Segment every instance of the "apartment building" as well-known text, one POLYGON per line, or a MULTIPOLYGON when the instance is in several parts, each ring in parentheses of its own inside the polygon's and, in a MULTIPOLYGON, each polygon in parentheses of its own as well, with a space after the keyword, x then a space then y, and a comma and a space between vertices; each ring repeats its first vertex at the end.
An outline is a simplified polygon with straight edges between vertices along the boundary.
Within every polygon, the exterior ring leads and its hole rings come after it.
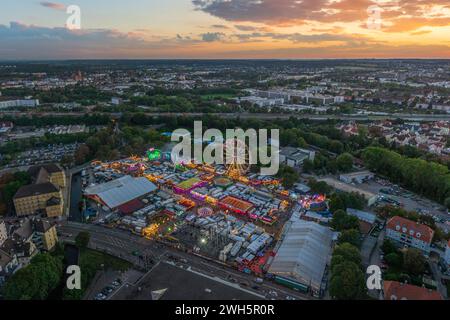
POLYGON ((66 187, 66 178, 64 170, 56 164, 45 164, 43 165, 33 166, 29 168, 28 173, 32 179, 32 183, 22 187, 18 190, 13 199, 17 216, 22 216, 36 214, 43 214, 49 217, 57 217, 63 215, 64 202, 62 190, 66 187))
POLYGON ((49 217, 63 216, 63 196, 61 190, 52 183, 47 181, 46 183, 32 184, 21 187, 14 196, 13 200, 17 216, 23 216, 35 214, 45 214, 49 217))
POLYGON ((50 182, 56 186, 62 188, 66 188, 66 176, 64 171, 61 167, 56 164, 46 164, 42 165, 33 166, 29 168, 28 172, 32 178, 32 182, 36 184, 39 183, 50 182))
POLYGON ((41 250, 50 251, 55 247, 58 242, 58 238, 57 234, 56 225, 52 224, 45 220, 38 220, 33 222, 34 232, 33 241, 41 250))
POLYGON ((39 100, 37 99, 18 99, 16 100, 6 100, 0 101, 0 109, 16 107, 35 107, 39 106, 39 100))
POLYGON ((391 240, 405 247, 410 247, 418 249, 427 254, 430 252, 431 244, 434 234, 434 230, 424 224, 420 224, 405 218, 396 216, 388 220, 386 227, 386 237, 391 240))

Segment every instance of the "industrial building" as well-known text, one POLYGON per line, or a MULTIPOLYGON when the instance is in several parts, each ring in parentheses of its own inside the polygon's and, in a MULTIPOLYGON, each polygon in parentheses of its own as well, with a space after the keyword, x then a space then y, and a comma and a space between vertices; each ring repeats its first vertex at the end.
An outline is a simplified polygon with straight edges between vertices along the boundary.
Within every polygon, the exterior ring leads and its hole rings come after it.
POLYGON ((374 178, 375 174, 369 171, 360 171, 358 172, 349 173, 345 174, 341 174, 339 177, 340 180, 346 183, 352 183, 361 184, 374 178))
POLYGON ((284 164, 289 166, 292 167, 298 167, 302 165, 305 160, 307 160, 314 161, 315 157, 315 151, 313 151, 305 149, 289 147, 285 147, 280 150, 279 158, 280 160, 280 164, 284 164))
POLYGON ((287 230, 281 244, 267 273, 274 275, 276 282, 304 292, 310 291, 314 296, 320 296, 323 289, 322 284, 323 277, 328 264, 332 248, 333 236, 334 233, 328 228, 311 221, 298 220, 293 222, 287 230))
POLYGON ((357 217, 360 221, 363 221, 372 225, 375 223, 376 219, 376 215, 372 213, 355 209, 351 208, 347 208, 347 214, 357 217))
POLYGON ((351 208, 347 208, 346 213, 352 216, 353 216, 357 217, 359 221, 359 227, 360 231, 364 234, 368 234, 372 228, 376 221, 376 215, 373 213, 355 209, 351 208))

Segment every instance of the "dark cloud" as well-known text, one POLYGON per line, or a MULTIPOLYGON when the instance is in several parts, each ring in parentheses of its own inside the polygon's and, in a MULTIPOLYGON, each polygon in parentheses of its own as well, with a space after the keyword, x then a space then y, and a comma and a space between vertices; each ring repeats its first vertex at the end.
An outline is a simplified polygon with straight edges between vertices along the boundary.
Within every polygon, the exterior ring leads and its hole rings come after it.
POLYGON ((225 35, 224 33, 218 32, 209 32, 201 35, 203 41, 208 42, 212 42, 221 40, 225 35))
POLYGON ((215 16, 231 21, 247 21, 264 22, 292 20, 303 20, 315 16, 324 6, 329 0, 305 0, 301 1, 295 0, 191 0, 196 8, 215 16))
POLYGON ((44 7, 50 8, 55 10, 62 11, 66 10, 66 6, 64 4, 51 2, 43 1, 44 2, 40 2, 40 5, 44 7))
POLYGON ((239 30, 242 31, 255 31, 259 29, 256 27, 244 25, 235 25, 234 27, 239 30))
POLYGON ((199 43, 201 40, 193 40, 189 37, 175 36, 171 38, 162 38, 152 41, 146 41, 130 32, 131 33, 124 33, 108 29, 85 29, 73 31, 65 28, 54 28, 33 26, 11 21, 10 26, 0 25, 0 41, 2 48, 8 48, 8 50, 0 50, 0 59, 52 59, 93 58, 110 58, 134 56, 138 57, 145 52, 148 54, 156 54, 161 51, 179 47, 181 43, 188 46, 193 43, 199 43))
POLYGON ((212 25, 211 28, 218 29, 229 29, 229 27, 225 25, 215 24, 216 25, 212 25))

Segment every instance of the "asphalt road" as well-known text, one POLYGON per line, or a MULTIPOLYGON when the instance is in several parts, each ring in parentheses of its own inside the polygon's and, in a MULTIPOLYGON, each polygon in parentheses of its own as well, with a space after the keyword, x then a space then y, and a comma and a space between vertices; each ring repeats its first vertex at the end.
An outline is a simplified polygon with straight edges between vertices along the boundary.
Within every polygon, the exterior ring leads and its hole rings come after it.
POLYGON ((68 222, 62 224, 60 231, 62 235, 60 239, 71 242, 80 231, 88 231, 91 235, 90 247, 124 259, 132 263, 139 268, 146 268, 153 266, 148 264, 148 260, 153 260, 153 264, 159 261, 165 261, 174 262, 177 266, 191 269, 214 278, 215 277, 234 285, 238 285, 244 289, 253 291, 258 294, 266 296, 271 292, 275 291, 277 296, 270 296, 276 299, 285 299, 288 295, 299 300, 313 300, 314 298, 289 289, 269 281, 265 280, 263 284, 258 284, 258 291, 250 287, 256 284, 254 282, 255 276, 245 274, 221 264, 203 258, 195 255, 182 252, 158 243, 118 229, 109 229, 104 227, 92 225, 68 222), (135 251, 139 251, 144 259, 137 257, 132 254, 135 251))

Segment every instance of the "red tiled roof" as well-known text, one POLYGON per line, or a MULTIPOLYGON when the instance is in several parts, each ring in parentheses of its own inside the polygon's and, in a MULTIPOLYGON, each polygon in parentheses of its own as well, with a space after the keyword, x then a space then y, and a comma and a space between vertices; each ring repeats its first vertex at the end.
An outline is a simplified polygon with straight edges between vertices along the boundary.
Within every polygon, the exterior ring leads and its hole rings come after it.
POLYGON ((135 199, 122 205, 118 207, 119 211, 126 215, 131 214, 136 211, 144 207, 144 203, 138 199, 135 199))
POLYGON ((404 284, 396 281, 384 281, 384 299, 387 300, 434 300, 443 300, 443 299, 439 292, 434 290, 429 289, 408 284, 404 284))
POLYGON ((431 244, 434 234, 434 230, 424 224, 420 224, 405 218, 398 216, 393 216, 387 223, 387 228, 397 232, 411 236, 416 239, 424 241, 431 244))

